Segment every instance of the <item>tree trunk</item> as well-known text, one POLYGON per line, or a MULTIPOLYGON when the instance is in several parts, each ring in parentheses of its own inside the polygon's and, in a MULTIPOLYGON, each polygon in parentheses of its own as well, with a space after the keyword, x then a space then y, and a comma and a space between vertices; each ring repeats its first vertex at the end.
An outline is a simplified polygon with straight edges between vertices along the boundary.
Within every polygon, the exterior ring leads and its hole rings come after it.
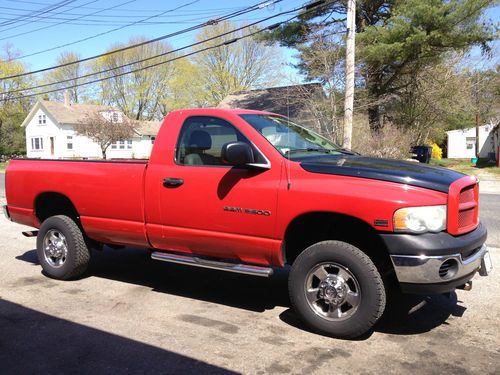
POLYGON ((106 160, 106 149, 102 149, 101 152, 102 150, 102 156, 103 160, 106 160))

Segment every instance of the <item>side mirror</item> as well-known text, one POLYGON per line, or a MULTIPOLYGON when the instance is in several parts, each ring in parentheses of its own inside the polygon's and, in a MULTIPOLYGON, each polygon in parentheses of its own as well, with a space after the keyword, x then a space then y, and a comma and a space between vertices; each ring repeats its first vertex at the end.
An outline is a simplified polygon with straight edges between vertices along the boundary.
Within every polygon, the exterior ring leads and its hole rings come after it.
POLYGON ((252 148, 247 143, 241 142, 231 142, 223 145, 221 152, 221 156, 224 163, 231 165, 238 166, 244 166, 251 163, 254 163, 254 156, 252 148))

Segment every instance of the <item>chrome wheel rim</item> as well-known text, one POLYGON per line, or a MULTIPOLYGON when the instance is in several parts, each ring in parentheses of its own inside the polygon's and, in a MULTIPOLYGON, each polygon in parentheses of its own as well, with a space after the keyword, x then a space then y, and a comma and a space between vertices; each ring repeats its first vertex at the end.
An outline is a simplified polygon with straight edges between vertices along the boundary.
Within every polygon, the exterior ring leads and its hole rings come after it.
POLYGON ((50 229, 45 235, 43 241, 43 248, 45 261, 51 266, 57 268, 62 267, 66 260, 68 252, 68 247, 66 237, 59 231, 54 229, 50 229))
POLYGON ((309 306, 315 314, 329 321, 340 321, 350 318, 357 310, 361 301, 361 291, 358 280, 349 269, 339 264, 331 262, 325 262, 317 265, 311 269, 305 280, 305 296, 309 306))

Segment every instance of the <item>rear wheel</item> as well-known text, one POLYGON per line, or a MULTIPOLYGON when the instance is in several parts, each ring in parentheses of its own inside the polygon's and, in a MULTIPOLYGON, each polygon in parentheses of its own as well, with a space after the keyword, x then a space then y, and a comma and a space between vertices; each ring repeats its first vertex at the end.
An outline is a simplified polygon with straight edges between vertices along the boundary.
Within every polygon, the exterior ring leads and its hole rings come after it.
POLYGON ((90 258, 90 251, 86 244, 82 231, 74 221, 67 216, 60 215, 50 217, 43 222, 40 228, 37 238, 37 252, 40 264, 47 275, 53 278, 64 280, 72 279, 82 275, 87 268, 90 258))
POLYGON ((289 279, 289 291, 292 305, 302 321, 314 330, 320 333, 339 338, 354 338, 363 334, 373 327, 384 311, 386 299, 384 286, 380 275, 376 267, 368 256, 357 248, 347 243, 338 241, 323 241, 309 247, 300 254, 293 264, 289 279))

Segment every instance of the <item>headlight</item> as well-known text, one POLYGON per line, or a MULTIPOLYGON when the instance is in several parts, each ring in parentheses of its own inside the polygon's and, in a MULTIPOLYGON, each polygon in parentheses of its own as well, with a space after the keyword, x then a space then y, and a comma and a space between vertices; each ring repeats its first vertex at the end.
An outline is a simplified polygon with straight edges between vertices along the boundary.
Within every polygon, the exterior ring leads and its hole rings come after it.
POLYGON ((447 213, 447 205, 439 205, 437 206, 428 206, 403 208, 396 211, 393 218, 394 230, 399 232, 422 233, 430 231, 431 232, 439 232, 446 229, 447 213))

